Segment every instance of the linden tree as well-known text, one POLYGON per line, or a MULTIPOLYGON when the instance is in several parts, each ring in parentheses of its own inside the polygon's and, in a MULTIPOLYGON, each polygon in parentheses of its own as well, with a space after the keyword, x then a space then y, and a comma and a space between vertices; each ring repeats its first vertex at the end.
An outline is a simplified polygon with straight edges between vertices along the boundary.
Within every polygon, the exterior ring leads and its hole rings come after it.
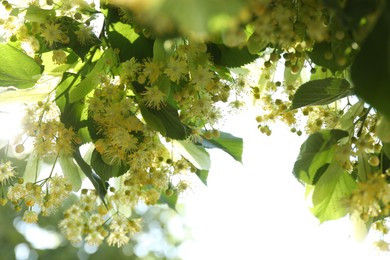
MULTIPOLYGON (((302 145, 292 171, 294 175, 307 189, 313 214, 322 222, 350 215, 362 225, 375 227, 385 235, 389 231, 386 221, 390 214, 390 88, 390 4, 385 0, 215 0, 162 1, 88 0, 3 0, 0 9, 0 105, 18 104, 25 109, 21 129, 15 129, 15 138, 2 143, 0 158, 1 204, 6 207, 12 206, 29 223, 39 222, 40 216, 49 216, 59 209, 64 211, 58 226, 68 240, 75 243, 82 241, 92 245, 99 245, 105 241, 112 246, 124 246, 141 228, 142 217, 133 210, 141 203, 148 205, 165 204, 174 209, 179 195, 191 186, 191 176, 197 176, 206 184, 211 162, 207 149, 221 149, 238 161, 242 158, 243 142, 241 138, 218 130, 228 114, 253 104, 258 110, 257 122, 260 133, 272 135, 272 122, 281 121, 296 135, 308 134, 308 138, 302 145), (69 195, 79 198, 66 208, 62 207, 69 195)), ((389 248, 385 239, 376 243, 383 249, 389 248)))

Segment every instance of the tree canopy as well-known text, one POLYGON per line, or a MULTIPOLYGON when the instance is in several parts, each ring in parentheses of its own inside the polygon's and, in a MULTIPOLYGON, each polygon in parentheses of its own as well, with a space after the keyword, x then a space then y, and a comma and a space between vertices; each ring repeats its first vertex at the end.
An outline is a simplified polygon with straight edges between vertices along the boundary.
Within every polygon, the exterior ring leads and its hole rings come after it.
MULTIPOLYGON (((26 223, 37 223, 41 216, 50 217, 60 208, 64 217, 56 223, 66 238, 73 243, 83 241, 92 245, 101 245, 105 240, 109 246, 125 246, 134 234, 141 231, 142 216, 133 209, 141 203, 148 205, 165 204, 174 209, 179 195, 191 186, 190 177, 197 176, 206 185, 211 162, 207 149, 221 149, 238 161, 242 159, 243 139, 219 129, 225 117, 252 104, 258 108, 257 122, 260 134, 272 135, 272 123, 279 120, 291 129, 292 134, 308 135, 298 154, 292 173, 306 187, 313 213, 321 222, 340 218, 350 214, 360 226, 373 227, 385 234, 389 231, 385 221, 390 215, 390 5, 387 0, 184 0, 104 0, 100 1, 78 0, 3 0, 0 9, 0 105, 24 104, 25 108, 21 129, 15 129, 15 138, 1 141, 0 160, 1 205, 14 208, 26 223), (77 198, 64 208, 64 202, 75 193, 77 198)), ((389 243, 382 239, 376 244, 383 249, 388 249, 389 243)))

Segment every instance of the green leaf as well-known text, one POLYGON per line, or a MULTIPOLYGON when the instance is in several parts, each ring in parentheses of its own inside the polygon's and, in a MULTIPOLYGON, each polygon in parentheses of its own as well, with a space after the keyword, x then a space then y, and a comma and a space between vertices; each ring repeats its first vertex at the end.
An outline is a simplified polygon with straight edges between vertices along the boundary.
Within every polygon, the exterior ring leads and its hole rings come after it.
POLYGON ((367 180, 367 176, 370 174, 374 172, 372 169, 370 164, 368 163, 369 157, 367 153, 363 151, 359 151, 358 156, 357 175, 358 179, 360 182, 364 182, 367 180))
POLYGON ((81 128, 83 127, 81 120, 82 114, 84 109, 85 103, 81 101, 76 101, 78 102, 71 103, 67 103, 64 108, 63 112, 61 113, 60 118, 61 122, 64 123, 64 124, 66 128, 70 128, 72 127, 76 132, 81 128))
POLYGON ((29 156, 27 162, 26 169, 24 172, 23 177, 25 182, 31 182, 33 183, 38 180, 39 174, 41 170, 42 166, 42 164, 36 152, 32 152, 29 156))
POLYGON ((139 35, 135 33, 133 28, 129 24, 125 24, 118 22, 110 25, 107 35, 110 43, 113 49, 118 49, 119 53, 118 55, 121 62, 128 60, 134 57, 138 60, 146 59, 153 56, 153 45, 154 41, 142 35, 139 35))
POLYGON ((209 154, 206 150, 206 149, 199 145, 197 145, 191 142, 181 141, 174 140, 173 143, 174 148, 185 158, 197 168, 197 169, 202 170, 209 170, 211 165, 211 162, 209 154))
POLYGON ((62 169, 64 176, 71 182, 73 191, 77 191, 81 188, 82 180, 80 175, 81 171, 81 169, 74 162, 72 157, 60 157, 59 156, 58 161, 62 169))
POLYGON ((155 109, 140 105, 140 110, 143 117, 146 123, 154 130, 160 132, 163 136, 171 138, 177 140, 184 140, 189 134, 189 128, 181 122, 177 110, 168 104, 159 109, 155 109))
POLYGON ((108 164, 104 161, 99 153, 98 153, 95 148, 92 153, 91 160, 91 166, 92 168, 97 174, 101 179, 104 182, 108 181, 111 177, 118 177, 124 174, 128 169, 129 168, 124 165, 117 165, 113 166, 108 164))
POLYGON ((213 62, 217 65, 222 66, 233 68, 236 67, 240 67, 247 64, 252 62, 260 56, 256 55, 250 53, 246 47, 241 48, 235 47, 228 47, 224 45, 220 44, 208 44, 207 48, 212 57, 213 62))
POLYGON ((390 158, 390 143, 383 143, 383 151, 385 155, 389 158, 390 158))
POLYGON ((156 39, 154 42, 153 47, 153 61, 158 62, 165 62, 167 59, 167 55, 164 46, 164 41, 160 39, 156 39))
POLYGON ((253 33, 249 38, 247 44, 247 46, 249 53, 254 55, 259 53, 265 49, 268 45, 268 42, 263 40, 262 41, 262 36, 256 33, 253 33))
POLYGON ((174 192, 173 194, 169 196, 164 193, 161 193, 161 195, 158 201, 159 204, 167 204, 169 207, 170 208, 176 211, 176 205, 178 200, 178 196, 177 192, 174 192))
POLYGON ((357 55, 355 60, 351 67, 351 77, 354 84, 356 94, 383 114, 388 118, 390 118, 390 108, 389 104, 390 98, 390 43, 390 3, 387 1, 383 1, 385 5, 383 8, 383 12, 376 25, 362 45, 360 51, 357 55))
POLYGON ((363 111, 364 107, 364 102, 360 101, 358 101, 358 102, 351 106, 349 109, 340 119, 337 126, 341 129, 343 130, 350 131, 354 126, 354 121, 357 116, 363 111))
POLYGON ((352 91, 349 83, 347 80, 338 78, 327 78, 325 79, 317 80, 313 80, 308 82, 301 85, 294 95, 290 109, 295 109, 311 105, 325 105, 352 94, 352 91))
POLYGON ((77 101, 83 98, 90 92, 97 87, 100 82, 100 76, 110 69, 110 67, 115 66, 116 60, 115 55, 113 49, 107 49, 102 56, 96 63, 92 70, 87 75, 80 83, 70 90, 69 95, 69 102, 72 103, 77 101))
POLYGON ((240 162, 242 162, 243 145, 243 139, 239 137, 237 137, 225 132, 220 132, 220 136, 218 138, 214 138, 209 140, 205 139, 202 140, 202 145, 207 148, 216 148, 220 149, 224 151, 231 156, 236 160, 240 162))
POLYGON ((36 102, 44 100, 48 95, 56 86, 58 80, 54 79, 52 84, 37 85, 33 88, 13 90, 12 88, 6 91, 0 93, 0 97, 1 103, 2 105, 19 103, 20 104, 36 103, 36 102))
POLYGON ((12 46, 8 44, 0 44, 0 87, 11 86, 20 89, 24 89, 33 87, 37 82, 39 78, 42 71, 40 65, 32 58, 23 52, 12 46))
POLYGON ((27 165, 27 158, 14 157, 10 155, 9 150, 9 149, 13 149, 8 144, 8 139, 6 143, 3 147, 0 148, 0 162, 5 162, 9 161, 12 163, 12 167, 15 167, 15 170, 17 174, 17 176, 22 176, 21 173, 25 173, 27 165))
POLYGON ((346 208, 342 200, 349 196, 356 187, 356 183, 350 174, 342 168, 337 160, 334 160, 329 166, 317 183, 312 196, 313 208, 311 209, 313 214, 322 222, 329 220, 332 220, 340 218, 344 216, 348 213, 346 208))
POLYGON ((206 185, 207 185, 207 180, 209 172, 208 170, 201 170, 197 169, 196 174, 202 182, 206 185))
POLYGON ((163 4, 157 6, 155 12, 158 14, 153 18, 158 19, 159 15, 163 15, 165 19, 176 22, 175 26, 186 33, 193 33, 196 35, 203 35, 209 32, 217 33, 227 28, 227 25, 235 21, 241 11, 244 7, 246 1, 240 0, 226 0, 222 2, 219 0, 188 0, 184 1, 168 0, 163 2, 163 4))
POLYGON ((316 179, 317 180, 321 178, 318 174, 323 174, 324 168, 320 168, 326 164, 329 164, 334 159, 335 153, 335 147, 340 139, 348 136, 348 132, 340 130, 334 129, 336 130, 322 130, 310 135, 305 142, 301 145, 300 152, 294 165, 293 169, 293 173, 296 178, 301 182, 309 184, 315 184, 316 179))
POLYGON ((378 138, 380 138, 382 142, 387 143, 389 143, 390 141, 390 121, 388 118, 381 116, 380 116, 376 124, 375 131, 376 134, 378 138))
POLYGON ((354 53, 348 56, 341 52, 350 46, 346 45, 350 42, 348 40, 343 42, 333 42, 335 43, 327 42, 319 42, 315 43, 313 48, 311 52, 307 52, 308 55, 312 62, 320 66, 327 68, 334 73, 337 71, 341 71, 345 69, 350 65, 352 61, 352 57, 354 53), (340 63, 338 59, 345 59, 345 62, 340 63), (340 43, 342 43, 347 46, 339 46, 340 43), (327 58, 328 55, 331 55, 331 58, 327 58))
POLYGON ((94 172, 89 164, 85 162, 80 153, 79 149, 75 149, 73 156, 76 162, 81 169, 84 173, 86 177, 90 180, 94 187, 95 187, 96 191, 103 203, 105 203, 105 196, 107 193, 107 189, 106 185, 98 175, 94 172))
POLYGON ((36 5, 32 4, 27 8, 27 10, 24 19, 33 22, 44 23, 48 22, 49 19, 55 17, 56 14, 54 9, 48 10, 50 9, 43 9, 36 5))
POLYGON ((299 68, 299 71, 293 73, 291 70, 291 67, 285 67, 284 72, 284 84, 287 85, 293 85, 301 76, 301 72, 304 66, 305 59, 299 59, 298 58, 296 66, 297 64, 299 68))
POLYGON ((166 135, 166 131, 165 126, 161 119, 147 108, 147 107, 140 105, 140 109, 142 116, 149 127, 154 130, 159 132, 164 136, 166 135))

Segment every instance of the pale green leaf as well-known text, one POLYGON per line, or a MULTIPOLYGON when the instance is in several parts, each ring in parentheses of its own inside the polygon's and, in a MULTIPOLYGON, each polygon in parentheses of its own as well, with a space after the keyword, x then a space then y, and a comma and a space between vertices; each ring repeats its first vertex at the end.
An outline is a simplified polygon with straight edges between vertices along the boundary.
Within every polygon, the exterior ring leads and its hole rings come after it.
POLYGON ((352 176, 341 167, 338 161, 334 160, 329 166, 317 183, 312 196, 313 208, 311 209, 314 215, 322 222, 329 220, 332 220, 340 218, 344 216, 348 213, 344 204, 343 203, 343 199, 346 199, 352 192, 356 188, 356 183, 352 176))
POLYGON ((349 131, 354 127, 354 121, 357 116, 363 111, 364 106, 364 102, 360 101, 350 107, 348 111, 342 116, 338 123, 337 127, 344 130, 349 131))
POLYGON ((377 122, 375 129, 375 131, 376 135, 380 138, 382 142, 387 143, 389 143, 390 141, 390 121, 387 117, 381 116, 377 122))
POLYGON ((214 138, 209 140, 205 139, 202 140, 202 145, 207 148, 216 148, 220 149, 224 151, 231 156, 236 160, 240 162, 242 162, 243 145, 243 139, 224 132, 220 132, 220 136, 218 138, 214 138))
POLYGON ((207 185, 207 180, 209 172, 208 170, 199 170, 199 168, 196 172, 196 174, 202 182, 206 185, 207 185))
POLYGON ((191 142, 182 141, 174 140, 173 143, 174 148, 185 158, 197 168, 197 169, 202 170, 209 170, 211 165, 211 162, 209 154, 206 150, 206 149, 199 145, 197 145, 191 142))
POLYGON ((250 54, 258 54, 258 53, 266 48, 268 44, 268 42, 262 39, 262 36, 256 33, 253 33, 249 38, 247 43, 247 47, 250 54))
POLYGON ((304 66, 305 59, 298 59, 296 64, 299 68, 299 70, 295 72, 293 72, 291 71, 291 67, 285 67, 284 72, 284 84, 286 85, 290 85, 295 84, 295 83, 301 76, 301 72, 304 66))
POLYGON ((0 105, 18 104, 22 104, 35 103, 38 101, 41 101, 47 98, 48 94, 54 89, 55 85, 55 84, 51 85, 45 85, 27 89, 22 89, 16 90, 10 89, 6 91, 0 93, 0 101, 1 99, 0 105))
POLYGON ((41 73, 41 68, 37 62, 32 58, 23 52, 12 46, 7 44, 0 44, 0 87, 11 86, 21 89, 31 88, 35 85, 39 78, 41 73))
POLYGON ((90 92, 97 87, 100 82, 100 76, 103 75, 108 68, 115 65, 115 60, 116 62, 114 51, 111 49, 107 49, 102 56, 97 62, 90 73, 83 79, 80 83, 70 90, 69 95, 69 102, 72 103, 77 101, 83 98, 90 92))
POLYGON ((44 23, 48 22, 49 19, 55 17, 56 13, 54 9, 43 9, 36 5, 32 4, 31 3, 27 9, 24 19, 25 19, 31 22, 44 23))
POLYGON ((372 220, 371 220, 367 222, 363 221, 359 213, 355 212, 356 213, 351 214, 350 219, 353 226, 353 238, 359 242, 363 242, 367 236, 370 229, 371 223, 372 225, 372 220))
POLYGON ((35 152, 34 152, 30 154, 27 161, 26 169, 23 175, 24 180, 27 184, 27 182, 31 182, 33 183, 37 181, 41 170, 42 164, 38 156, 35 152))
POLYGON ((69 180, 72 185, 72 187, 73 191, 77 191, 81 188, 82 180, 81 176, 83 176, 82 172, 78 165, 74 162, 72 157, 60 157, 59 156, 58 161, 62 169, 64 176, 69 180))

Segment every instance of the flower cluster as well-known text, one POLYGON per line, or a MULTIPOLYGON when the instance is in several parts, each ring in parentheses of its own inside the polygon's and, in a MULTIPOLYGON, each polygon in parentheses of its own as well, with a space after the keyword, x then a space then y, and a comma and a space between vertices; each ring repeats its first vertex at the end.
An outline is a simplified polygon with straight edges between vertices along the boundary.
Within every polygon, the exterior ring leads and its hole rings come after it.
POLYGON ((109 215, 108 212, 107 207, 99 200, 94 191, 83 190, 80 200, 78 201, 65 211, 64 218, 59 225, 68 240, 74 243, 80 242, 84 239, 88 244, 97 246, 101 244, 106 237, 109 246, 114 245, 120 247, 128 243, 132 235, 140 231, 141 227, 139 219, 131 219, 119 212, 109 215))
MULTIPOLYGON (((72 189, 72 185, 65 177, 57 175, 58 176, 51 176, 34 183, 30 182, 24 182, 24 179, 20 177, 15 182, 11 182, 7 189, 6 197, 1 197, 2 204, 4 207, 8 200, 15 206, 15 210, 19 211, 25 208, 25 211, 23 216, 23 220, 29 223, 36 223, 38 220, 38 215, 49 216, 61 208, 65 199, 69 196, 72 189)), ((2 186, 3 192, 6 187, 2 186)))
MULTIPOLYGON (((23 130, 25 135, 29 138, 33 138, 34 145, 34 149, 39 156, 71 156, 73 152, 75 144, 79 142, 79 138, 72 128, 66 128, 62 122, 58 120, 59 112, 55 104, 51 101, 44 103, 40 101, 35 105, 27 109, 27 113, 23 119, 23 130)), ((24 151, 23 143, 21 143, 15 147, 20 151, 24 151)), ((23 135, 19 138, 22 139, 23 135)))
MULTIPOLYGON (((83 0, 34 0, 23 6, 3 0, 1 5, 0 38, 23 51, 19 53, 29 60, 34 74, 27 77, 32 83, 40 74, 60 76, 61 80, 44 101, 40 101, 28 108, 22 123, 22 131, 13 143, 17 157, 29 154, 28 171, 35 171, 35 176, 24 177, 7 154, 0 161, 0 205, 13 204, 16 210, 24 209, 23 218, 28 223, 37 222, 39 214, 47 217, 60 208, 72 191, 81 191, 73 205, 66 210, 60 228, 67 238, 74 243, 84 240, 89 244, 99 246, 105 239, 110 246, 124 246, 141 227, 140 221, 132 212, 139 203, 152 205, 177 196, 189 188, 187 176, 198 172, 191 157, 179 152, 178 145, 187 142, 197 148, 204 139, 218 138, 221 134, 218 130, 225 115, 239 111, 251 101, 260 108, 257 119, 259 131, 267 135, 272 134, 271 123, 281 121, 299 136, 304 132, 311 134, 323 129, 339 128, 349 133, 349 137, 338 144, 334 152, 343 169, 352 174, 359 167, 358 163, 368 163, 375 174, 354 178, 360 183, 348 202, 351 211, 358 212, 365 220, 389 215, 390 203, 388 177, 383 169, 382 144, 375 134, 377 122, 376 114, 349 99, 330 104, 323 100, 314 100, 298 108, 294 107, 294 98, 300 86, 310 78, 349 78, 339 71, 348 65, 348 58, 359 46, 349 29, 343 29, 321 0, 262 0, 238 1, 237 10, 226 9, 226 13, 214 15, 215 3, 205 4, 206 25, 199 24, 200 36, 191 31, 191 23, 176 24, 175 13, 159 8, 164 5, 153 1, 134 1, 115 6, 116 0, 102 1, 99 5, 83 0), (252 82, 244 65, 253 62, 259 72, 257 82, 252 82), (69 177, 68 167, 78 174, 84 172, 87 179, 83 184, 69 177), (312 59, 317 43, 329 45, 330 50, 312 59), (314 64, 315 59, 335 62, 336 71, 314 64), (51 165, 49 176, 40 176, 39 163, 51 165), (96 190, 81 189, 91 183, 96 190), (322 106, 311 106, 317 102, 326 104, 322 106), (59 165, 63 173, 56 173, 59 165)), ((176 1, 165 1, 168 8, 176 1)))

